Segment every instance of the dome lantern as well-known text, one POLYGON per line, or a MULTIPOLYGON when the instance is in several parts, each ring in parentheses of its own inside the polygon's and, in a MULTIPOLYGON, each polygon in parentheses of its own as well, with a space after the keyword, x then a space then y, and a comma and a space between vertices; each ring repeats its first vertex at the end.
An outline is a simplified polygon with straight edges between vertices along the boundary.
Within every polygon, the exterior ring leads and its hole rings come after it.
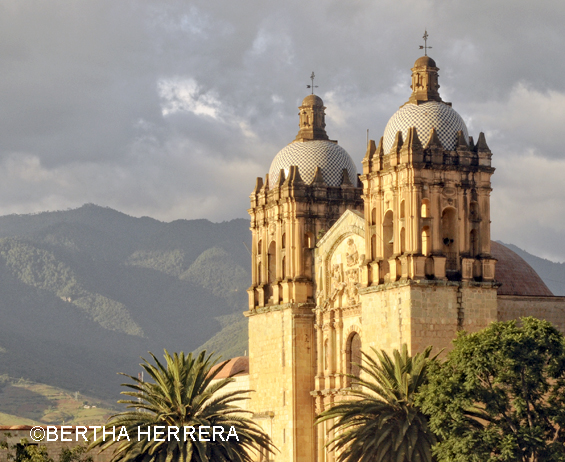
POLYGON ((319 140, 329 140, 328 136, 325 130, 325 107, 322 99, 316 95, 312 94, 305 97, 299 109, 299 131, 295 139, 296 141, 319 140))
POLYGON ((408 100, 389 120, 386 126, 384 136, 384 150, 387 155, 393 147, 396 135, 400 131, 405 139, 410 127, 415 127, 422 145, 427 145, 430 140, 431 130, 434 129, 442 147, 447 150, 454 150, 458 145, 458 132, 462 131, 462 136, 465 140, 469 139, 468 130, 461 116, 453 109, 451 104, 442 100, 439 94, 438 73, 439 69, 433 59, 426 55, 417 59, 412 70, 412 93, 408 100))
POLYGON ((426 55, 421 57, 416 61, 412 69, 412 85, 411 83, 412 94, 409 99, 409 102, 415 104, 419 104, 431 101, 443 102, 438 91, 440 87, 438 80, 438 69, 435 62, 433 59, 426 55))

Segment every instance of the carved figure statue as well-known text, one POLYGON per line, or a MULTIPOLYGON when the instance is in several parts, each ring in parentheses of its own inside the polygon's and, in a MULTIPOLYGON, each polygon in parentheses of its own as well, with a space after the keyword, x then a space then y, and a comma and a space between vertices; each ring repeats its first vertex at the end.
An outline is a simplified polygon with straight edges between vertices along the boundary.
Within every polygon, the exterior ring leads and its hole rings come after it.
POLYGON ((336 292, 335 291, 340 289, 342 280, 341 275, 341 269, 339 264, 335 264, 333 265, 332 276, 332 291, 336 292))
POLYGON ((358 263, 359 258, 357 249, 353 239, 349 238, 347 243, 348 243, 347 249, 346 252, 346 256, 347 266, 349 267, 354 265, 358 263))
POLYGON ((331 285, 331 293, 328 302, 335 300, 338 294, 343 293, 346 284, 343 280, 342 275, 341 264, 335 264, 332 266, 331 285))
POLYGON ((347 300, 349 305, 353 305, 357 304, 359 299, 358 294, 359 272, 358 268, 354 268, 347 271, 346 276, 347 274, 346 286, 347 300))

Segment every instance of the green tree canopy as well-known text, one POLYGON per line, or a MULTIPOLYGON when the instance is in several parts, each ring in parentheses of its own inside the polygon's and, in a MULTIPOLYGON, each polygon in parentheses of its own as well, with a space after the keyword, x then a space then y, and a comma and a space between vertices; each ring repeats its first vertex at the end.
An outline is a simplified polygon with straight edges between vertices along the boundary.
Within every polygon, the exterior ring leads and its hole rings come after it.
POLYGON ((141 365, 153 382, 145 382, 126 374, 133 382, 122 385, 131 389, 122 393, 135 399, 119 400, 127 405, 128 410, 112 416, 107 426, 115 426, 117 435, 121 426, 125 427, 130 439, 123 438, 119 441, 109 438, 103 441, 100 437, 92 446, 115 450, 113 462, 223 462, 251 462, 251 452, 261 450, 272 453, 272 447, 269 437, 234 403, 246 399, 247 389, 229 392, 223 389, 235 379, 229 378, 214 380, 221 367, 211 371, 215 361, 203 351, 195 358, 192 354, 176 353, 172 356, 165 350, 165 366, 152 354, 155 365, 145 360, 141 365), (178 441, 172 435, 169 439, 166 427, 165 435, 158 438, 166 441, 157 441, 154 436, 138 438, 138 427, 145 429, 156 426, 179 427, 178 441), (197 428, 194 439, 190 436, 185 440, 182 429, 186 426, 197 428), (222 427, 224 436, 211 439, 212 427, 222 427), (198 430, 200 426, 209 428, 210 436, 198 437, 198 430), (233 437, 233 430, 237 434, 237 438, 233 437), (231 429, 232 436, 228 438, 231 429))
POLYGON ((338 452, 337 461, 345 462, 432 462, 431 447, 436 441, 434 436, 428 428, 427 417, 413 404, 416 394, 421 386, 425 383, 427 370, 431 361, 430 357, 431 347, 413 357, 409 356, 406 344, 404 344, 401 351, 394 350, 391 358, 384 350, 378 351, 373 349, 375 357, 363 353, 363 362, 360 366, 361 370, 361 378, 350 376, 354 384, 361 387, 352 389, 349 393, 352 399, 347 399, 320 414, 317 424, 335 418, 333 428, 339 434, 327 445, 338 452))
POLYGON ((494 323, 483 331, 472 334, 461 333, 454 342, 454 347, 443 364, 436 364, 429 370, 429 384, 423 388, 420 398, 422 408, 430 417, 430 427, 441 439, 433 451, 439 461, 460 462, 512 461, 539 462, 565 461, 565 343, 563 335, 548 322, 529 317, 516 321, 494 323))

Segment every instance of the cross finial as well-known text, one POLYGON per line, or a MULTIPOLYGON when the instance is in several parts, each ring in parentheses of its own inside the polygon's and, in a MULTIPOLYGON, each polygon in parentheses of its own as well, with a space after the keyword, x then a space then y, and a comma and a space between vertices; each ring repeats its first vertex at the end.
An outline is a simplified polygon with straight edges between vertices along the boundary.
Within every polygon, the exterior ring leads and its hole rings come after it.
POLYGON ((419 48, 425 50, 425 56, 427 56, 427 50, 432 48, 431 46, 427 46, 427 42, 428 36, 427 30, 425 30, 425 34, 423 35, 424 43, 425 43, 424 46, 420 45, 419 48))
POLYGON ((307 88, 311 88, 312 89, 311 94, 313 94, 313 92, 314 88, 318 88, 318 86, 315 86, 314 83, 315 75, 313 71, 310 77, 312 83, 311 85, 307 85, 307 88))

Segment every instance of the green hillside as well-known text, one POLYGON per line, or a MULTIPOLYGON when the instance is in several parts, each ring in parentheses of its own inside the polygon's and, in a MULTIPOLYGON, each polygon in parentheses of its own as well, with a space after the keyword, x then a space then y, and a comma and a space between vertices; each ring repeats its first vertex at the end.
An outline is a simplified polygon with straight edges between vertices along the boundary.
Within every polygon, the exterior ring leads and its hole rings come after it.
POLYGON ((244 244, 250 240, 247 219, 215 224, 205 220, 179 220, 167 224, 148 218, 134 218, 113 210, 87 204, 79 209, 19 216, 0 216, 0 373, 77 391, 97 397, 117 400, 121 378, 115 373, 124 372, 135 375, 139 370, 140 357, 150 351, 160 354, 165 348, 171 351, 192 351, 222 331, 222 317, 246 310, 246 291, 249 279, 249 255, 244 244))
POLYGON ((21 379, 13 379, 3 375, 0 379, 0 425, 26 425, 49 424, 89 425, 104 423, 108 417, 120 409, 117 404, 86 396, 81 394, 43 384, 35 383, 21 379))
POLYGON ((214 352, 223 359, 227 359, 239 356, 247 355, 248 349, 248 325, 247 318, 238 313, 217 318, 222 325, 222 329, 195 351, 198 352, 205 350, 208 352, 214 352))

